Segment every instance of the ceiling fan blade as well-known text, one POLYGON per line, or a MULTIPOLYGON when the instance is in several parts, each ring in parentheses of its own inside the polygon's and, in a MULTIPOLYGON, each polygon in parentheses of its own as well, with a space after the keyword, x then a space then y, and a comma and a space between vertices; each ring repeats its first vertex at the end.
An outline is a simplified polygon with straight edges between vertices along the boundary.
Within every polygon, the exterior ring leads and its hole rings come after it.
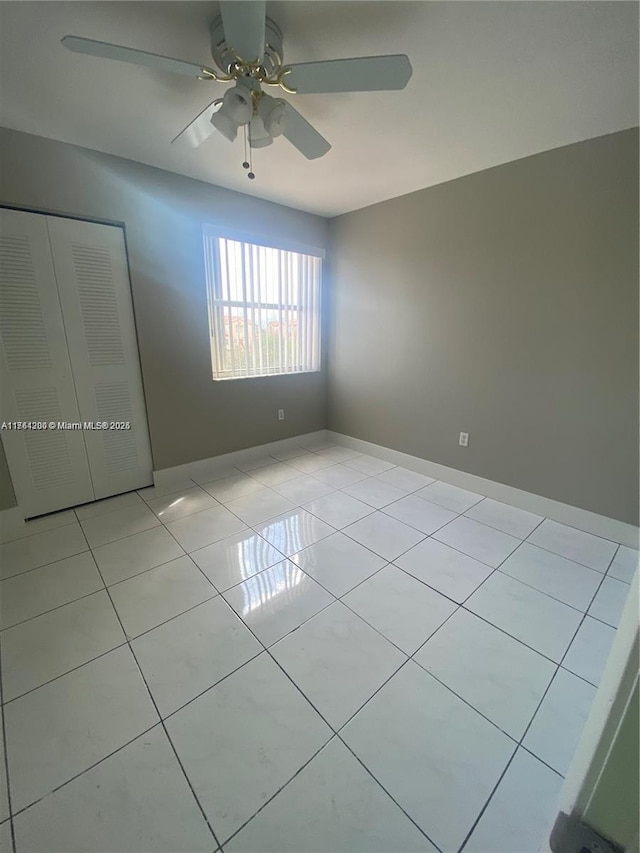
POLYGON ((263 57, 265 46, 265 33, 266 3, 249 0, 223 0, 220 4, 225 40, 228 47, 233 49, 237 56, 249 62, 263 57))
POLYGON ((307 159, 315 159, 321 157, 331 149, 330 143, 320 135, 304 117, 287 102, 287 112, 285 126, 283 134, 307 159))
POLYGON ((197 147, 203 143, 208 137, 214 133, 215 128, 211 123, 211 117, 221 103, 223 99, 216 99, 211 103, 191 122, 172 140, 172 144, 179 142, 185 142, 192 147, 197 147))
POLYGON ((71 51, 140 65, 163 71, 167 71, 193 77, 199 77, 204 73, 211 76, 215 79, 216 72, 209 67, 148 52, 113 44, 70 35, 66 35, 61 40, 62 44, 71 51))
POLYGON ((412 67, 406 54, 334 60, 298 64, 291 66, 291 72, 285 76, 284 80, 287 86, 293 88, 300 94, 352 92, 394 90, 404 89, 412 75, 412 67))

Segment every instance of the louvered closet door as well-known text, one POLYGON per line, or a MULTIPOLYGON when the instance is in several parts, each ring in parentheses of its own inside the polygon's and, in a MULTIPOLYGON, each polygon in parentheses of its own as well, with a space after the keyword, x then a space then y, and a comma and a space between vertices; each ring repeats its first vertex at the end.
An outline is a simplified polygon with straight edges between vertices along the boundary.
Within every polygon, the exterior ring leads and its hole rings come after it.
MULTIPOLYGON (((76 422, 80 419, 52 262, 45 217, 0 208, 0 422, 76 422)), ((3 429, 2 439, 18 502, 26 517, 30 517, 92 500, 94 496, 82 432, 55 430, 15 430, 3 429)))
POLYGON ((80 413, 82 421, 131 424, 131 429, 85 430, 84 435, 96 499, 152 484, 152 464, 123 232, 117 227, 47 216, 54 266, 62 307, 80 413))

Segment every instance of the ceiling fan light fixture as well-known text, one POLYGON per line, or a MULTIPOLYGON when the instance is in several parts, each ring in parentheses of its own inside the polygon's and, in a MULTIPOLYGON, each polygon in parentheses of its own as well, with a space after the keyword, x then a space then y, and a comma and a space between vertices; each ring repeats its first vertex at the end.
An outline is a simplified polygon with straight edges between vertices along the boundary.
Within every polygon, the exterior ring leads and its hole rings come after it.
POLYGON ((273 139, 266 129, 264 124, 259 115, 254 115, 251 120, 249 127, 249 143, 252 148, 263 148, 273 144, 273 139))
POLYGON ((232 142, 237 138, 238 124, 228 117, 221 109, 211 117, 211 124, 227 139, 232 142))
POLYGON ((274 138, 281 135, 286 130, 287 104, 283 99, 276 99, 265 94, 261 99, 258 108, 258 116, 262 120, 265 129, 271 138, 274 138))
POLYGON ((252 104, 250 91, 244 86, 237 85, 232 88, 227 90, 223 97, 223 106, 230 118, 236 122, 239 126, 246 124, 250 121, 252 113, 252 104))
POLYGON ((225 92, 222 101, 222 105, 211 117, 210 121, 217 130, 230 141, 234 141, 239 127, 248 124, 251 119, 252 107, 250 92, 243 86, 237 85, 225 92))

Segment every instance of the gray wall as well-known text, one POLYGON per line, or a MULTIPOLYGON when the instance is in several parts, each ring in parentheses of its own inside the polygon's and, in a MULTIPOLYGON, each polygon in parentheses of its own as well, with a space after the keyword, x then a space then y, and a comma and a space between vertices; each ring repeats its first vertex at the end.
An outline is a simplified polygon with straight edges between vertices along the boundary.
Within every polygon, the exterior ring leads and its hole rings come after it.
MULTIPOLYGON (((0 203, 77 216, 125 223, 142 369, 155 470, 324 428, 326 412, 326 372, 216 383, 212 382, 202 236, 202 224, 219 224, 269 236, 276 235, 323 249, 327 238, 327 220, 130 161, 25 134, 0 128, 0 203), (277 408, 285 408, 286 420, 277 422, 277 408)), ((0 509, 14 504, 11 486, 7 481, 4 455, 0 447, 0 509)))
POLYGON ((3 446, 0 440, 0 510, 12 507, 16 505, 16 500, 13 486, 7 464, 3 446))
POLYGON ((332 300, 328 427, 334 430, 631 523, 638 523, 638 135, 635 129, 557 149, 369 207, 331 220, 332 300), (467 450, 458 446, 459 431, 471 433, 467 450))
MULTIPOLYGON (((548 152, 344 215, 331 222, 333 282, 327 424, 326 373, 222 383, 211 381, 201 231, 203 222, 250 228, 321 247, 326 243, 328 221, 125 160, 7 130, 0 130, 0 203, 125 223, 155 468, 166 467, 329 426, 336 430, 631 523, 638 522, 638 274, 637 131, 627 131, 548 152), (470 448, 457 447, 460 430, 471 432, 470 448), (276 408, 286 408, 287 420, 276 421, 276 408)), ((0 445, 0 510, 15 503, 0 445)))

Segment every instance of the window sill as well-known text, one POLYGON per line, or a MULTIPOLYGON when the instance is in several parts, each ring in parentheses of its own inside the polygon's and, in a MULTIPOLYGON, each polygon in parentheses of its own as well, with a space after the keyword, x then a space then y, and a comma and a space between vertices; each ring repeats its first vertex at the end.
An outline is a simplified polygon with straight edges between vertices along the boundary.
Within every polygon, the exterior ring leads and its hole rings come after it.
POLYGON ((261 374, 238 376, 220 377, 212 376, 212 382, 226 382, 239 380, 256 379, 266 379, 288 377, 293 377, 302 375, 317 374, 321 372, 321 369, 317 369, 313 370, 295 371, 277 373, 261 374))

